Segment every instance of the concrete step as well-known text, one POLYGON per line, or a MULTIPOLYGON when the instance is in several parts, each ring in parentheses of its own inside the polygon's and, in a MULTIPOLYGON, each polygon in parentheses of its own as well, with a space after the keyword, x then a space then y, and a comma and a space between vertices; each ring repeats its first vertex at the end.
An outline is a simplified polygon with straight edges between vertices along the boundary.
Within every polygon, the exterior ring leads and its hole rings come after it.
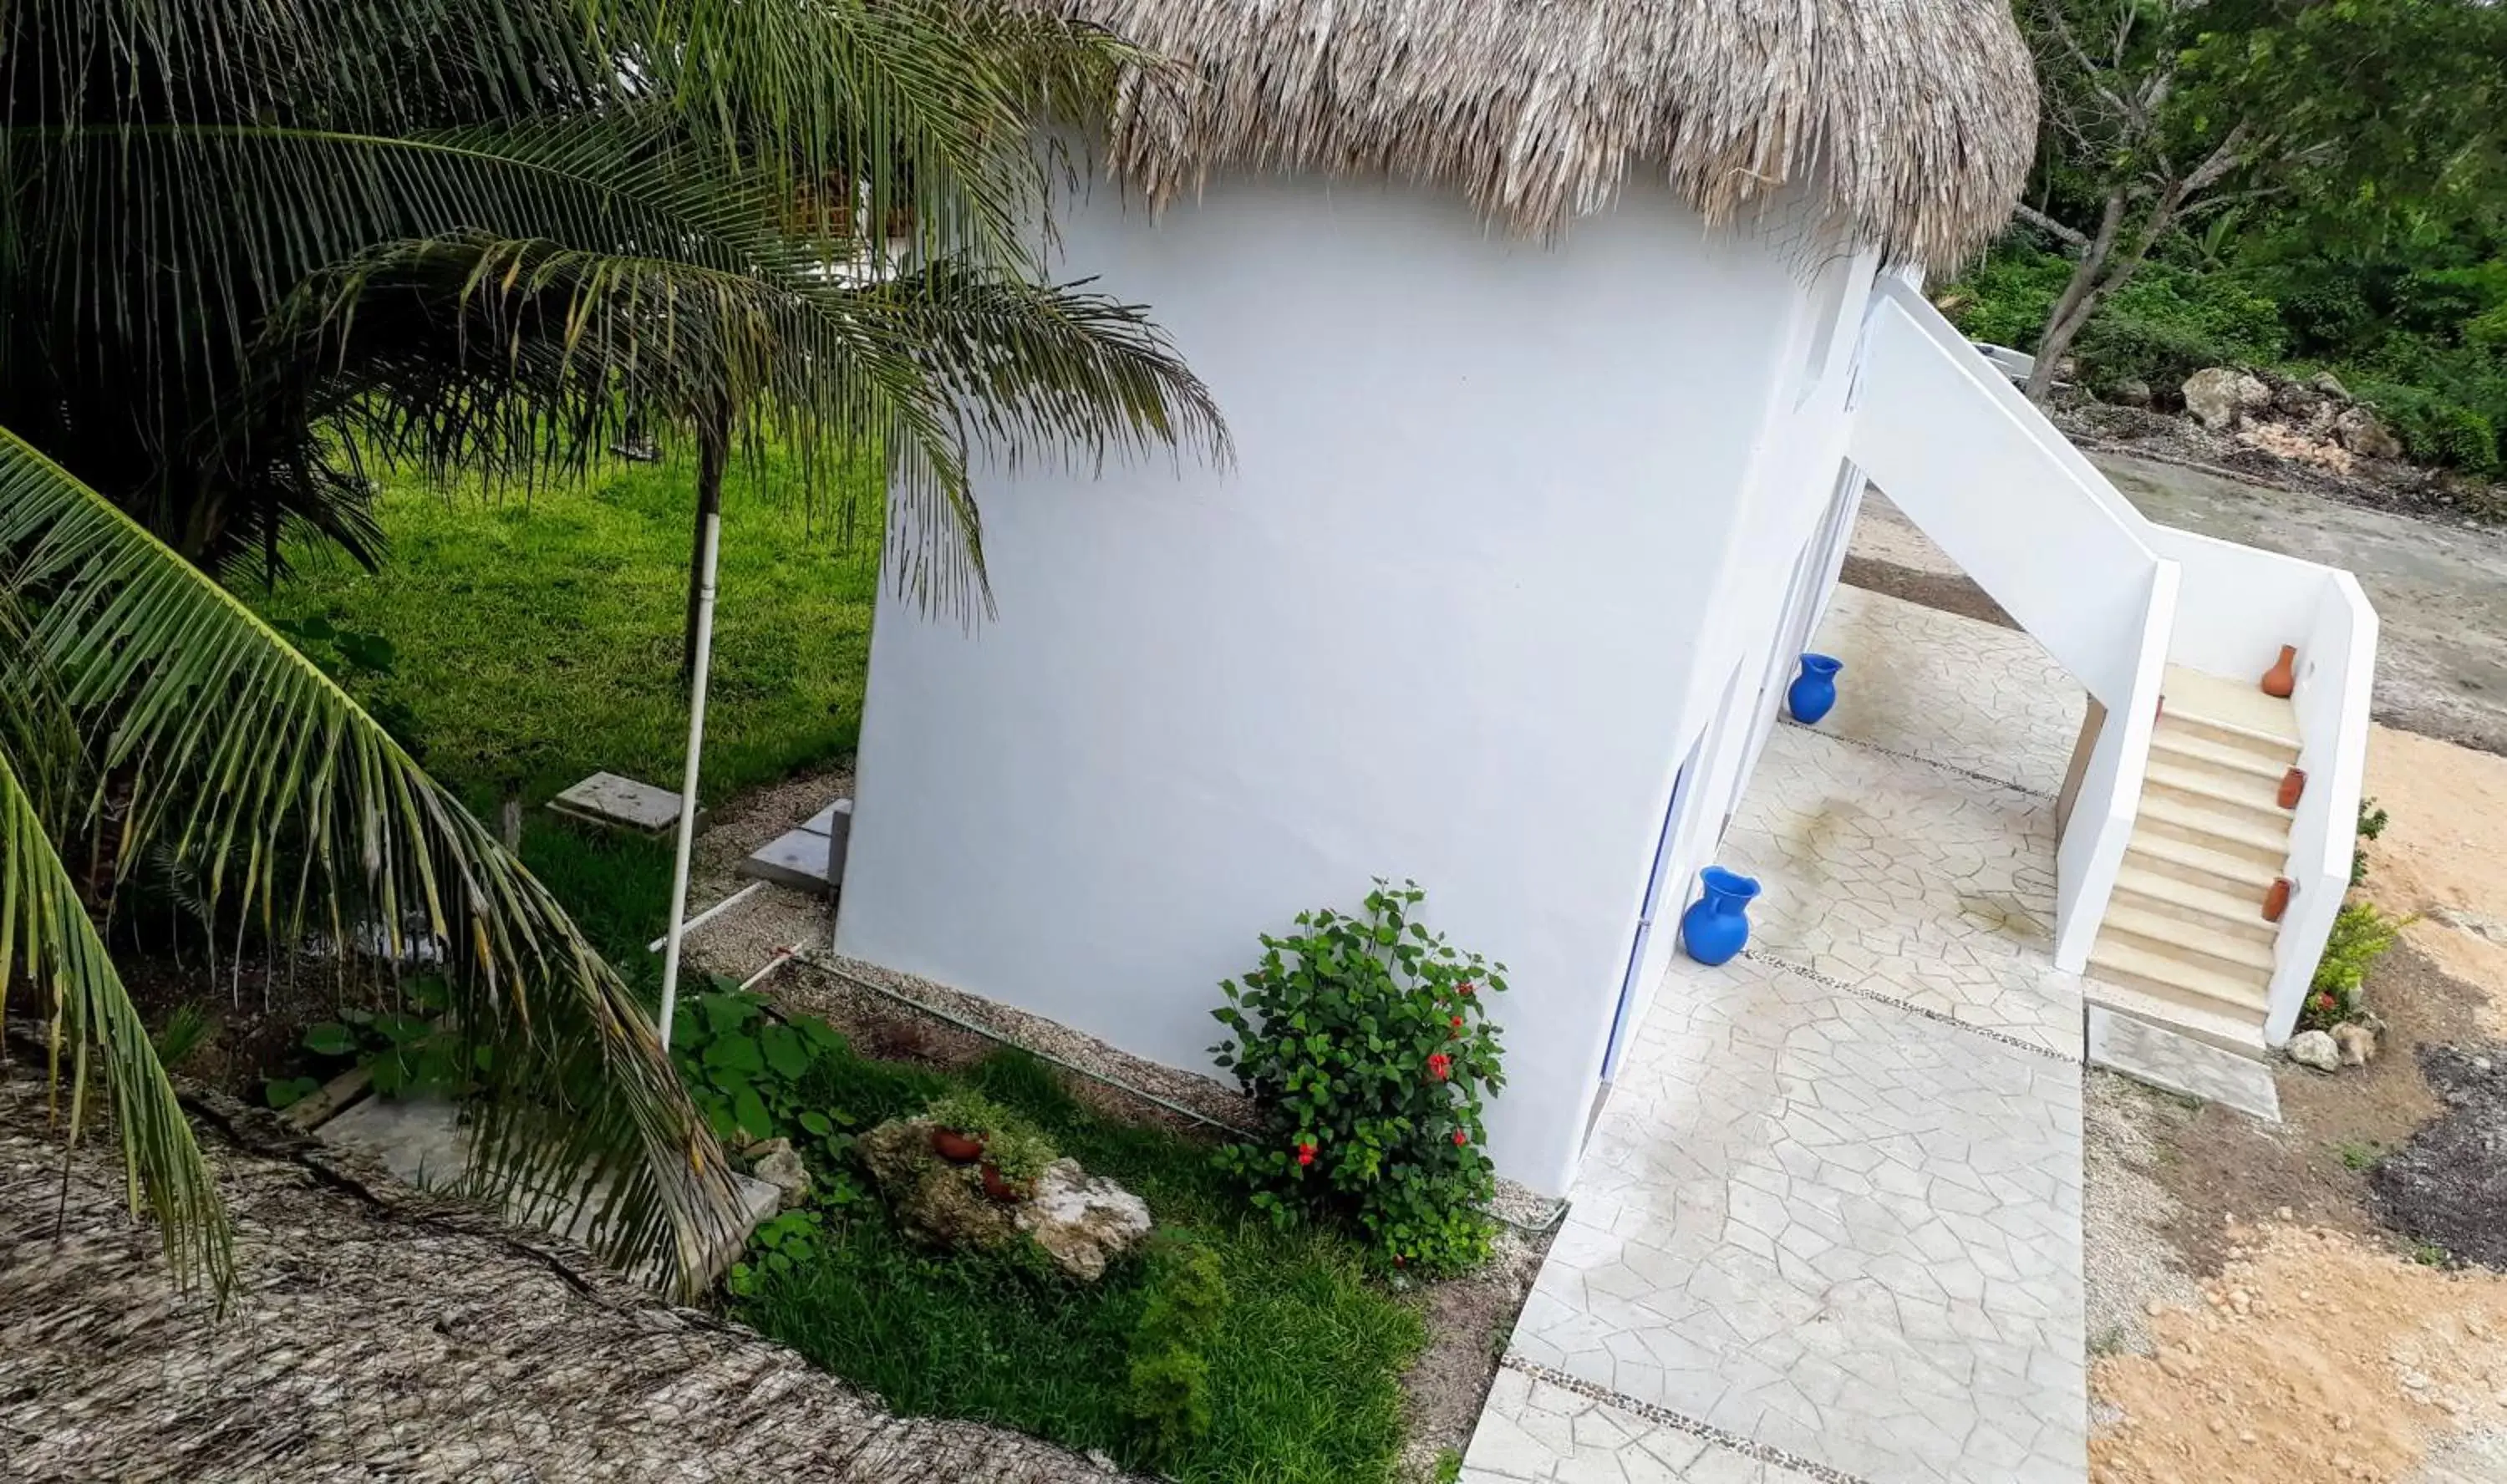
POLYGON ((2172 717, 2216 740, 2260 750, 2287 747, 2293 755, 2303 741, 2292 702, 2263 694, 2257 677, 2231 679, 2170 665, 2162 677, 2163 717, 2172 717))
POLYGON ((2279 865, 2266 865, 2246 855, 2231 853, 2150 830, 2138 824, 2128 843, 2126 864, 2128 869, 2138 864, 2154 874, 2226 891, 2243 898, 2250 891, 2259 911, 2262 895, 2281 872, 2279 865))
POLYGON ((2263 1036, 2263 1013, 2224 1007, 2165 990, 2153 990, 2099 977, 2101 972, 2093 958, 2090 976, 2084 981, 2084 995, 2088 1002, 2260 1062, 2271 1055, 2263 1036))
POLYGON ((2263 778, 2275 789, 2285 770, 2295 762, 2298 749, 2273 745, 2269 751, 2222 742, 2183 726, 2171 725, 2163 714, 2153 735, 2153 757, 2162 756, 2187 763, 2227 769, 2263 778))
POLYGON ((2276 940, 2277 925, 2262 917, 2263 890, 2216 879, 2194 881, 2155 872, 2128 852, 2116 884, 2113 901, 2178 922, 2192 930, 2240 938, 2269 946, 2276 940))
POLYGON ((2155 834, 2246 860, 2275 876, 2280 874, 2288 857, 2287 828, 2274 829, 2217 809, 2193 804, 2161 794, 2144 794, 2138 812, 2139 825, 2155 834))
POLYGON ((2154 753, 2147 766, 2144 796, 2157 794, 2198 809, 2212 809, 2268 830, 2277 829, 2284 837, 2294 814, 2277 804, 2277 778, 2267 779, 2253 774, 2205 764, 2189 764, 2154 753))
POLYGON ((2130 901, 2113 900, 2102 927, 2102 935, 2114 935, 2151 953, 2234 975, 2245 970, 2259 970, 2267 981, 2275 964, 2271 943, 2197 926, 2176 916, 2155 912, 2130 901))
POLYGON ((2086 1056, 2088 1063, 2164 1090, 2220 1104, 2272 1124, 2280 1121, 2276 1083, 2271 1068, 2259 1060, 2219 1046, 2172 1028, 2098 1004, 2087 1006, 2086 1056))
POLYGON ((2261 1017, 2267 1007, 2271 970, 2249 966, 2233 968, 2212 960, 2190 960, 2151 947, 2146 941, 2122 935, 2103 925, 2089 959, 2092 975, 2162 997, 2227 1014, 2261 1017))

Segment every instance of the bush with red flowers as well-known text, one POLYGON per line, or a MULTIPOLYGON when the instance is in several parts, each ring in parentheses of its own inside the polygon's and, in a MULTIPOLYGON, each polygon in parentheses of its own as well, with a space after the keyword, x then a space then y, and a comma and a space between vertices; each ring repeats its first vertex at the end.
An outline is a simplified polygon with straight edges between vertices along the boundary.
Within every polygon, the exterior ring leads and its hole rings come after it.
POLYGON ((1253 971, 1222 986, 1228 1003, 1215 1012, 1232 1037, 1213 1050, 1262 1108, 1263 1137, 1223 1150, 1221 1165, 1252 1187, 1254 1204, 1284 1225, 1311 1213, 1347 1221, 1362 1232, 1379 1261, 1431 1275, 1457 1271, 1485 1258, 1492 1229, 1482 1210, 1494 1192, 1494 1170, 1484 1151, 1483 1098, 1503 1086, 1499 1037, 1480 992, 1503 993, 1505 966, 1457 950, 1415 919, 1425 894, 1411 882, 1397 888, 1379 881, 1359 917, 1322 909, 1299 916, 1293 936, 1262 936, 1263 958, 1253 971))

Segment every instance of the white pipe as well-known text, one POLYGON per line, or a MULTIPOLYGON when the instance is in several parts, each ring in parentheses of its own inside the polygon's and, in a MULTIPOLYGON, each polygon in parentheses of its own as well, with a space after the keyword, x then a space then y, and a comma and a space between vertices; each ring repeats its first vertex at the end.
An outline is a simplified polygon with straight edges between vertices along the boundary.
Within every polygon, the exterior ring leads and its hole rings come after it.
POLYGON ((689 732, 677 826, 671 923, 666 936, 658 1030, 662 1048, 669 1049, 674 1014, 680 956, 686 925, 685 915, 690 876, 708 682, 719 540, 719 514, 708 514, 703 528, 700 584, 691 690, 689 732))
POLYGON ((809 940, 805 939, 792 944, 777 949, 769 961, 737 987, 741 993, 749 991, 792 959, 809 940))
MULTIPOLYGON (((732 908, 769 884, 760 879, 685 921, 683 931, 692 932, 719 915, 732 908)), ((647 953, 660 953, 669 941, 668 933, 653 940, 647 946, 647 953)))

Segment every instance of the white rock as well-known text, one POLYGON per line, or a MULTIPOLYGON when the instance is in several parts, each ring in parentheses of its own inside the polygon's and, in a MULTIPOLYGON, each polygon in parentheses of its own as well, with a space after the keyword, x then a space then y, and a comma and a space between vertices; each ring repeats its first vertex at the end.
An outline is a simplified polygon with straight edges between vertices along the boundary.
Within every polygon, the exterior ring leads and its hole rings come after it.
POLYGON ((2187 411, 2207 428, 2222 431, 2234 424, 2242 411, 2270 404, 2271 389, 2255 378, 2231 368, 2213 367, 2198 371, 2183 383, 2182 394, 2187 411))
POLYGON ((2334 431, 2344 448, 2361 456, 2384 459, 2400 458, 2404 452, 2402 445, 2366 407, 2352 406, 2344 410, 2335 420, 2334 431))
POLYGON ((2333 1037, 2323 1031, 2307 1031, 2291 1037, 2284 1050, 2291 1061, 2326 1072, 2336 1071, 2342 1064, 2340 1051, 2333 1037))
POLYGON ((779 1211, 789 1211, 806 1203, 812 1187, 810 1176, 788 1138, 776 1138, 753 1144, 745 1151, 751 1159, 750 1173, 753 1177, 775 1187, 779 1194, 779 1211))
POLYGON ((1067 1272, 1084 1282, 1101 1278, 1108 1262, 1145 1238, 1153 1225, 1145 1202, 1109 1179, 1087 1176, 1077 1162, 1064 1158, 1049 1165, 1036 1183, 1035 1195, 1015 1208, 1016 1225, 1067 1272))
POLYGON ((2343 1065, 2363 1066, 2374 1059, 2378 1050, 2378 1039, 2375 1032, 2364 1026, 2346 1023, 2338 1026, 2330 1032, 2343 1065))

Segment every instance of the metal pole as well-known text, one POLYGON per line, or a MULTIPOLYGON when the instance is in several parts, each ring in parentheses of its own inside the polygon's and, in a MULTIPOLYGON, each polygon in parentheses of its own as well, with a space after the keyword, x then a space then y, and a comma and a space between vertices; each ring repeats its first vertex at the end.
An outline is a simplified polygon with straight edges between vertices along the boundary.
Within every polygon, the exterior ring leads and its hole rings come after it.
POLYGON ((703 526, 700 581, 691 683, 689 732, 677 827, 670 926, 666 939, 658 1034, 665 1051, 671 1043, 689 886, 708 682, 712 625, 715 604, 720 515, 709 514, 703 526))

